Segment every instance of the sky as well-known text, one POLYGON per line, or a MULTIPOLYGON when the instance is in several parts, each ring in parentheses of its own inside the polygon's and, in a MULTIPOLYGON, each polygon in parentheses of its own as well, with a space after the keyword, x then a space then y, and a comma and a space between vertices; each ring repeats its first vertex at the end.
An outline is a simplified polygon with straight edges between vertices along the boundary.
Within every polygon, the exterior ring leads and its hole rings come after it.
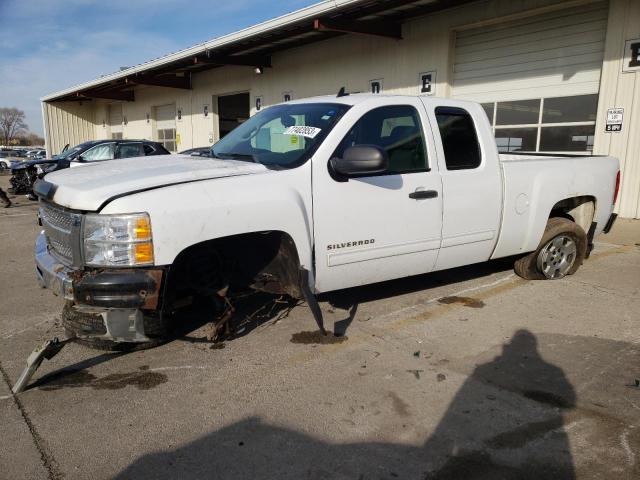
POLYGON ((318 2, 320 0, 196 0, 192 1, 166 0, 0 0, 0 107, 16 107, 24 111, 29 130, 42 136, 43 132, 40 97, 118 70, 123 66, 132 66, 156 58, 293 11, 318 2))

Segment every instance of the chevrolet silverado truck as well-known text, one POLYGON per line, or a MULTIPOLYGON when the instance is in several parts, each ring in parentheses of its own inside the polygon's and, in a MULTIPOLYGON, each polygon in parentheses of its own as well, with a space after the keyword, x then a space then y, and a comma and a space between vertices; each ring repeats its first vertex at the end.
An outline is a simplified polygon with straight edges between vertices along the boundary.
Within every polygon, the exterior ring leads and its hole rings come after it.
POLYGON ((152 345, 166 335, 172 306, 183 299, 221 295, 229 289, 244 287, 306 300, 320 329, 324 332, 317 294, 513 256, 516 273, 524 278, 557 280, 576 271, 590 252, 594 236, 611 228, 619 180, 619 161, 613 157, 498 153, 493 131, 481 106, 476 103, 420 96, 342 94, 288 102, 262 110, 214 145, 209 159, 177 155, 128 159, 51 173, 35 185, 43 231, 36 242, 36 271, 40 284, 66 300, 62 321, 71 335, 104 349, 121 344, 152 345))

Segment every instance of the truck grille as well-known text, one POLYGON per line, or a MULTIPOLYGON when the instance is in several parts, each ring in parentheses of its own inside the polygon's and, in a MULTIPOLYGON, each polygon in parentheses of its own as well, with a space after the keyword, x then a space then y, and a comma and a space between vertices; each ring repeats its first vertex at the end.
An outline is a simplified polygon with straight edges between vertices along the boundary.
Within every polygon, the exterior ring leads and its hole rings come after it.
POLYGON ((51 253, 63 263, 67 265, 78 264, 80 261, 79 254, 80 230, 82 215, 62 208, 46 202, 41 201, 39 211, 42 224, 44 228, 45 236, 51 253))

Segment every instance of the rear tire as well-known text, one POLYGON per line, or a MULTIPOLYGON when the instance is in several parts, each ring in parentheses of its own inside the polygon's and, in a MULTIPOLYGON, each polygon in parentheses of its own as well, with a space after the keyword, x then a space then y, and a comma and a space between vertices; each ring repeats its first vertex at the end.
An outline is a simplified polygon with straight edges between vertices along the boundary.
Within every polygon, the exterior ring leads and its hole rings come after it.
POLYGON ((135 343, 118 342, 97 338, 76 338, 80 335, 89 335, 93 334, 98 335, 105 334, 106 330, 101 315, 79 312, 73 309, 71 303, 67 303, 63 309, 62 316, 62 324, 67 335, 71 337, 76 337, 75 342, 84 346, 94 349, 106 351, 133 351, 142 350, 155 347, 167 341, 167 329, 159 315, 147 316, 143 317, 145 335, 153 339, 149 342, 135 343))
POLYGON ((514 264, 514 270, 517 275, 527 280, 538 280, 559 279, 575 273, 583 262, 587 249, 587 236, 583 229, 574 222, 565 218, 555 217, 549 219, 543 236, 537 249, 533 252, 517 260, 514 264))

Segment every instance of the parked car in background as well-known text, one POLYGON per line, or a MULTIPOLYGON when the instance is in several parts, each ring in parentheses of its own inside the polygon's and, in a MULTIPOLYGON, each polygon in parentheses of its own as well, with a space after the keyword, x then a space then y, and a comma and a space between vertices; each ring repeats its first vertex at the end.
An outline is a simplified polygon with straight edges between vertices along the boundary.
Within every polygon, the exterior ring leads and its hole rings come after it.
POLYGON ((71 167, 75 167, 92 163, 116 159, 161 155, 167 155, 171 153, 159 143, 145 140, 116 140, 110 139, 85 142, 70 148, 66 146, 62 153, 50 159, 42 159, 11 163, 11 170, 12 176, 10 180, 11 185, 10 192, 17 194, 31 194, 33 185, 36 180, 51 172, 71 167))
POLYGON ((6 170, 10 168, 11 164, 11 162, 9 154, 5 151, 0 151, 0 170, 6 170))
POLYGON ((179 152, 179 154, 184 155, 196 156, 205 157, 210 157, 211 147, 196 147, 198 148, 193 148, 179 152))
POLYGON ((41 159, 46 157, 46 150, 42 149, 33 149, 35 150, 31 150, 27 151, 27 157, 31 159, 41 159))

